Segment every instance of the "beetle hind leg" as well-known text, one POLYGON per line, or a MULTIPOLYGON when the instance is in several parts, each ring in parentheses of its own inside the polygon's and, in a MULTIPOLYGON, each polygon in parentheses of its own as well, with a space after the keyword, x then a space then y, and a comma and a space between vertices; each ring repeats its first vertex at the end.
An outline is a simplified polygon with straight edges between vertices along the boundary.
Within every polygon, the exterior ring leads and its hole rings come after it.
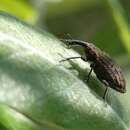
POLYGON ((106 87, 106 88, 103 95, 103 98, 106 102, 107 93, 108 91, 108 87, 106 87))
POLYGON ((93 68, 92 70, 92 67, 88 74, 86 82, 88 83, 90 78, 90 76, 92 72, 93 68))
POLYGON ((106 87, 106 88, 103 95, 103 99, 106 101, 108 89, 109 84, 106 80, 102 80, 102 81, 106 87))

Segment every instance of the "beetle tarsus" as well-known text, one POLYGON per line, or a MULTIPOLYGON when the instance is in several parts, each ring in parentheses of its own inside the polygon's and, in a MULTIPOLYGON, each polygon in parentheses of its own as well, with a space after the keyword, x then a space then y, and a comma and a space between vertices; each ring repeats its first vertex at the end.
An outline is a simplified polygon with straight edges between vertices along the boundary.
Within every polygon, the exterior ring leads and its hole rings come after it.
POLYGON ((107 86, 104 92, 103 99, 105 101, 106 101, 107 91, 108 93, 108 88, 107 86))

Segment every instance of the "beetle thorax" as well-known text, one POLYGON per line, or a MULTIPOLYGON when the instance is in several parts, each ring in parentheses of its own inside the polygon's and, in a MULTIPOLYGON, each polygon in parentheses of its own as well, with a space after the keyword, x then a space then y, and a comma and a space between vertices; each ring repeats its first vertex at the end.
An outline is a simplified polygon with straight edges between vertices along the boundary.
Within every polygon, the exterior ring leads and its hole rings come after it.
POLYGON ((96 61, 99 56, 100 56, 100 51, 101 53, 100 49, 98 49, 95 45, 91 44, 88 44, 86 48, 85 49, 85 54, 88 61, 92 61, 92 62, 96 61))

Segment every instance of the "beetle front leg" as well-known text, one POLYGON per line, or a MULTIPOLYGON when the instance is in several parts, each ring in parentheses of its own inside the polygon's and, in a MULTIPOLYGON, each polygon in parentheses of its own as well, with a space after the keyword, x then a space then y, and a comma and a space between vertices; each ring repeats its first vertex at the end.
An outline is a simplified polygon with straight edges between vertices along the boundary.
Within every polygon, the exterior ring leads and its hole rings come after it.
POLYGON ((78 56, 76 57, 72 57, 66 58, 60 61, 61 62, 69 61, 70 60, 75 59, 79 59, 79 58, 83 60, 83 61, 87 61, 86 57, 84 56, 78 56))
POLYGON ((108 87, 106 87, 106 88, 103 95, 103 100, 106 101, 107 91, 108 93, 108 87))
POLYGON ((95 65, 93 62, 90 66, 91 68, 90 72, 88 73, 87 80, 87 84, 89 82, 90 76, 92 72, 93 68, 95 65))

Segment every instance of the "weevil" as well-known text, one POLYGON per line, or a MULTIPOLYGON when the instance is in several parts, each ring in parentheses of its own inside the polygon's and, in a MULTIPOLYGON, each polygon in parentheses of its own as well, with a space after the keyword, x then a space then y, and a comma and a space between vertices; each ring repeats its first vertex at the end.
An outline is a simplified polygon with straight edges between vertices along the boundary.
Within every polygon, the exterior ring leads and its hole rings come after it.
POLYGON ((109 87, 121 93, 125 93, 126 91, 126 85, 124 77, 121 69, 108 54, 103 51, 97 47, 92 43, 89 43, 84 41, 69 39, 61 39, 62 42, 68 43, 68 45, 72 47, 72 46, 76 46, 78 45, 83 47, 84 51, 84 55, 79 57, 71 57, 61 60, 64 61, 65 61, 73 59, 81 58, 83 61, 88 62, 88 61, 91 62, 90 65, 91 70, 90 71, 88 74, 87 79, 87 83, 89 80, 90 76, 93 70, 99 80, 100 81, 106 86, 105 93, 104 91, 103 99, 105 100, 106 95, 108 88, 109 87))

